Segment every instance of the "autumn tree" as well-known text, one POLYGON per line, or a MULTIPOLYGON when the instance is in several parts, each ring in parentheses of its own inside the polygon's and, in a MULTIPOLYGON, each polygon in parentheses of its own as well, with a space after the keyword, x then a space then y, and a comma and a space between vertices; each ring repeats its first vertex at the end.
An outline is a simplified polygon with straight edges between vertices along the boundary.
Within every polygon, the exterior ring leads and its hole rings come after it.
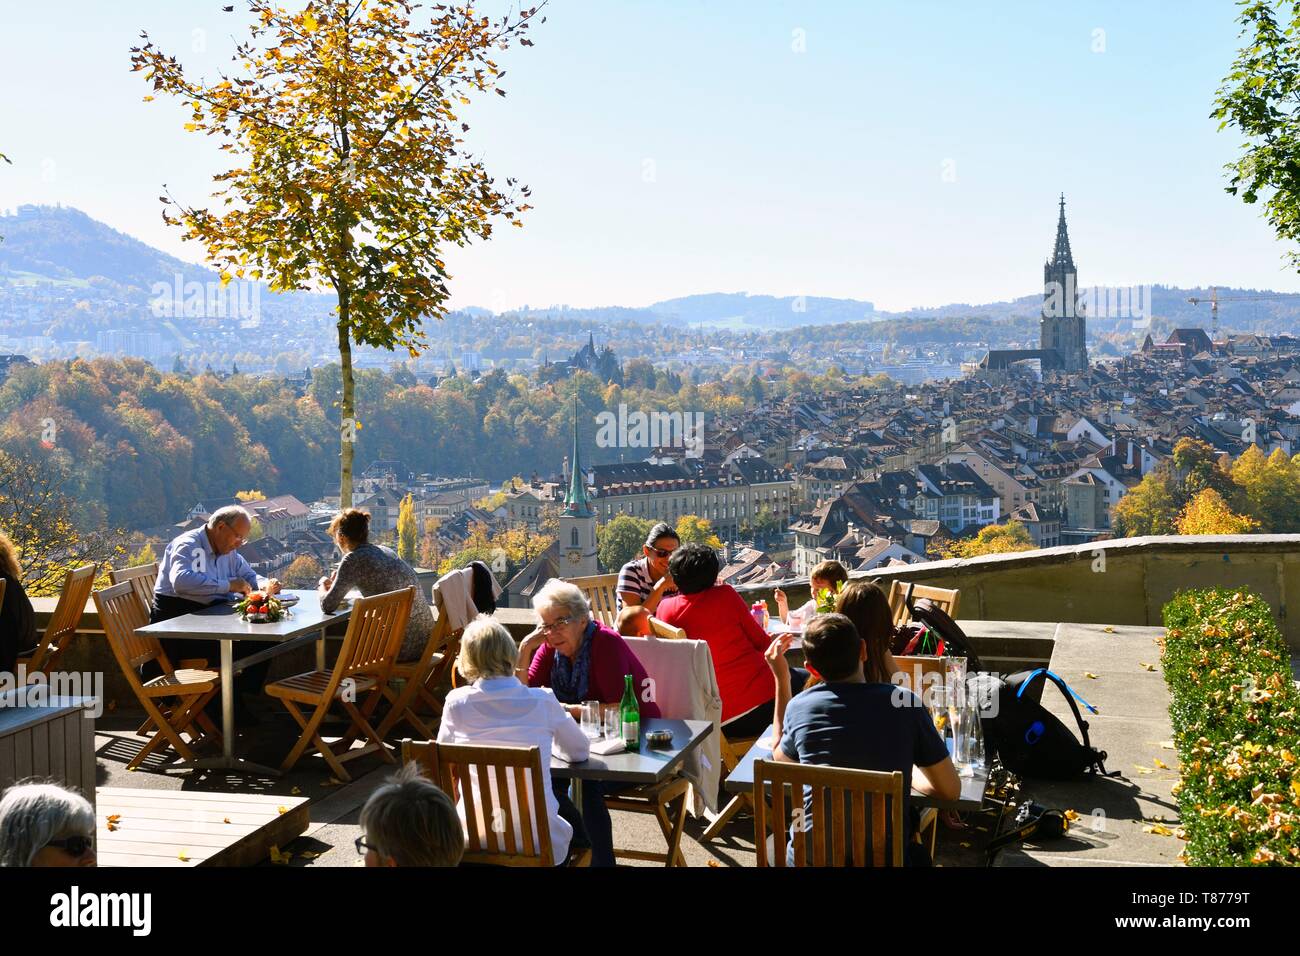
POLYGON ((319 561, 311 555, 299 555, 290 564, 283 573, 283 583, 290 588, 315 590, 320 579, 324 575, 324 571, 319 561))
POLYGON ((1266 458, 1258 446, 1251 444, 1234 463, 1231 472, 1232 478, 1244 496, 1244 512, 1256 520, 1264 533, 1285 533, 1300 530, 1300 470, 1280 447, 1266 458))
POLYGON ((1148 473, 1116 503, 1112 510, 1112 527, 1117 537, 1132 537, 1175 533, 1175 525, 1180 507, 1177 496, 1178 490, 1169 467, 1164 462, 1148 473))
POLYGON ((66 470, 54 457, 17 456, 0 450, 0 527, 16 546, 22 570, 23 587, 32 597, 57 594, 68 571, 86 564, 94 564, 104 571, 124 556, 121 532, 112 533, 101 523, 78 526, 76 501, 65 491, 66 470))
POLYGON ((1260 524, 1251 517, 1233 512, 1222 496, 1212 488, 1206 488, 1190 500, 1179 516, 1177 522, 1177 532, 1182 535, 1213 535, 1246 534, 1258 531, 1260 524))
POLYGON ((265 496, 261 491, 255 490, 247 490, 243 491, 237 491, 235 496, 238 501, 242 503, 253 502, 265 500, 265 496))
POLYGON ((1181 486, 1182 498, 1178 503, 1180 507, 1207 488, 1212 488, 1226 500, 1232 500, 1236 494, 1231 475, 1221 464, 1222 455, 1207 443, 1199 439, 1183 437, 1174 444, 1172 459, 1181 486))
POLYGON ((428 12, 404 0, 311 0, 299 11, 286 10, 266 0, 247 0, 252 19, 232 58, 234 68, 211 81, 196 79, 143 33, 144 44, 132 49, 132 66, 159 92, 178 98, 191 110, 186 130, 217 138, 234 165, 216 175, 212 209, 164 196, 164 221, 183 228, 185 238, 200 241, 225 283, 234 278, 268 282, 273 291, 333 289, 337 297, 335 325, 341 366, 339 413, 341 505, 350 508, 356 419, 352 354, 353 343, 386 349, 405 348, 415 358, 424 346, 423 320, 445 315, 449 278, 442 255, 447 246, 488 238, 498 216, 519 226, 528 190, 509 178, 501 191, 481 161, 467 153, 457 109, 470 103, 469 93, 505 92, 497 85, 503 73, 491 56, 514 40, 531 45, 525 35, 537 8, 491 20, 462 2, 435 6, 428 12))
POLYGON ((722 549, 723 543, 714 532, 710 521, 692 514, 685 514, 678 519, 675 530, 682 544, 693 543, 699 543, 715 549, 722 549))
POLYGON ((444 557, 442 553, 442 546, 437 533, 441 523, 439 519, 431 517, 425 520, 419 547, 419 563, 421 567, 434 569, 438 568, 444 557))
POLYGON ((609 521, 597 526, 597 555, 600 566, 610 573, 620 570, 622 566, 640 555, 646 538, 652 526, 650 521, 627 514, 618 514, 609 521))
POLYGON ((400 559, 412 564, 416 559, 418 522, 416 516, 413 495, 409 493, 399 502, 399 511, 397 523, 397 552, 400 559))
POLYGON ((968 558, 984 555, 1010 553, 1034 550, 1036 546, 1024 525, 1018 521, 1009 521, 1002 524, 992 524, 983 526, 975 536, 971 538, 953 540, 947 547, 943 555, 947 558, 968 558))

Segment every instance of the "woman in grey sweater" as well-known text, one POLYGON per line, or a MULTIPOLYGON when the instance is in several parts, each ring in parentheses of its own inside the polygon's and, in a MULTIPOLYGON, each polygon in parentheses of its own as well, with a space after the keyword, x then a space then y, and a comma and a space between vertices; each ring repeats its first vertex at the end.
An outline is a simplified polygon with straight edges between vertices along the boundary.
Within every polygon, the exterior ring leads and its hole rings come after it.
POLYGON ((321 578, 321 608, 328 613, 335 611, 345 596, 354 589, 366 597, 414 586, 415 592, 405 636, 398 657, 398 661, 411 661, 419 658, 432 634, 434 619, 413 569, 390 549, 368 543, 370 514, 356 509, 348 509, 336 515, 328 528, 344 557, 333 577, 321 578))

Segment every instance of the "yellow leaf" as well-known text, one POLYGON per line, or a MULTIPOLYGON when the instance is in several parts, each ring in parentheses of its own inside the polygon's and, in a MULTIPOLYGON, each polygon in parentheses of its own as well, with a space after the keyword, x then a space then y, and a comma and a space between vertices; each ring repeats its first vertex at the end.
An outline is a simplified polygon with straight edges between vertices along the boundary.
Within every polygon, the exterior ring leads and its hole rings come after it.
POLYGON ((108 822, 113 823, 119 822, 121 818, 120 814, 111 814, 106 817, 108 822))
POLYGON ((273 864, 286 864, 292 859, 293 853, 284 853, 275 845, 270 846, 270 859, 273 864))
POLYGON ((1085 672, 1085 677, 1091 679, 1099 679, 1097 674, 1090 672, 1085 672))
POLYGON ((1143 826, 1143 831, 1154 835, 1169 836, 1173 835, 1173 831, 1169 828, 1161 824, 1153 824, 1143 826))
POLYGON ((1150 774, 1154 772, 1152 768, 1145 767, 1141 765, 1134 765, 1137 770, 1142 774, 1150 774))
POLYGON ((1144 662, 1138 662, 1138 666, 1150 672, 1154 672, 1157 668, 1152 664, 1144 662))
POLYGON ((312 851, 303 851, 300 855, 305 859, 314 859, 320 856, 320 854, 316 852, 312 851))
POLYGON ((278 806, 276 811, 280 814, 283 814, 287 812, 288 808, 284 806, 278 806))
POLYGON ((308 32, 313 32, 318 29, 319 24, 313 12, 309 10, 304 12, 302 19, 303 28, 308 32))
POLYGON ((1067 820, 1074 821, 1078 820, 1080 816, 1077 811, 1070 809, 1066 809, 1063 814, 1067 820))
POLYGON ((230 819, 227 817, 222 819, 224 824, 229 824, 231 823, 230 819))
POLYGON ((1107 626, 1102 629, 1106 633, 1113 633, 1115 629, 1111 626, 1107 626))
POLYGON ((1157 768, 1164 769, 1169 769, 1168 765, 1166 764, 1158 758, 1153 758, 1153 763, 1157 768))
POLYGON ((186 131, 197 131, 199 128, 197 124, 193 123, 185 123, 184 127, 186 131))
POLYGON ((181 861, 186 861, 190 860, 187 849, 182 849, 178 854, 177 858, 181 861))

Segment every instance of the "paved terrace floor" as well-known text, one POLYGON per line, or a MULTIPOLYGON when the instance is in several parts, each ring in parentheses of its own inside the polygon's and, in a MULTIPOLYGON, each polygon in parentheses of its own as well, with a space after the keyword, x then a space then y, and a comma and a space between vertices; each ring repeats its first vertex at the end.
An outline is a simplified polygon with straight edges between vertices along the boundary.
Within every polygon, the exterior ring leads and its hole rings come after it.
MULTIPOLYGON (((1081 815, 1068 837, 1041 847, 1031 846, 1003 851, 997 865, 1135 865, 1175 863, 1182 841, 1142 831, 1151 820, 1174 821, 1176 812, 1169 790, 1177 778, 1175 753, 1163 746, 1170 738, 1165 687, 1158 666, 1160 628, 1118 627, 1110 631, 1095 625, 1006 623, 970 622, 972 635, 984 640, 1002 633, 1035 649, 1051 649, 1051 667, 1102 711, 1091 719, 1094 743, 1109 752, 1108 767, 1122 772, 1119 778, 1056 784, 1030 784, 1026 792, 1043 805, 1075 810, 1081 815), (1157 759, 1172 769, 1159 769, 1157 759)), ((140 718, 117 703, 97 723, 96 743, 100 786, 197 790, 309 797, 311 825, 305 834, 283 848, 290 866, 358 866, 353 840, 360 835, 359 814, 367 796, 392 772, 376 755, 349 764, 355 781, 342 785, 333 782, 321 757, 305 758, 291 773, 279 778, 230 773, 169 770, 164 762, 153 758, 130 774, 124 768, 143 740, 133 735, 140 718)), ((755 866, 752 818, 734 819, 720 839, 705 846, 698 842, 705 821, 689 818, 681 848, 690 866, 755 866)), ((241 728, 240 748, 252 760, 275 767, 293 743, 298 728, 270 698, 252 699, 260 723, 241 728)), ((941 866, 981 866, 986 833, 940 828, 936 857, 941 866)), ((661 851, 664 844, 655 821, 648 815, 613 813, 616 846, 661 851)), ((1044 702, 1070 724, 1067 704, 1052 690, 1044 702)), ((655 866, 637 861, 620 861, 630 865, 655 866)))

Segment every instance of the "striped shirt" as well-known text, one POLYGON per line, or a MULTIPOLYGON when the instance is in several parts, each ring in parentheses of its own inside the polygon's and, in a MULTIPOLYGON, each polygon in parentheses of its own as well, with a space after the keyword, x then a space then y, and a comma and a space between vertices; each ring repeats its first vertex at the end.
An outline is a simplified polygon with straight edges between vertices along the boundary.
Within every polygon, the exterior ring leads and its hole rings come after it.
MULTIPOLYGON (((642 604, 653 590, 656 582, 651 576, 648 566, 648 559, 643 556, 627 563, 621 568, 616 588, 618 595, 618 608, 621 612, 624 605, 622 595, 625 591, 637 595, 642 604)), ((664 591, 664 598, 675 594, 675 590, 664 591)))

